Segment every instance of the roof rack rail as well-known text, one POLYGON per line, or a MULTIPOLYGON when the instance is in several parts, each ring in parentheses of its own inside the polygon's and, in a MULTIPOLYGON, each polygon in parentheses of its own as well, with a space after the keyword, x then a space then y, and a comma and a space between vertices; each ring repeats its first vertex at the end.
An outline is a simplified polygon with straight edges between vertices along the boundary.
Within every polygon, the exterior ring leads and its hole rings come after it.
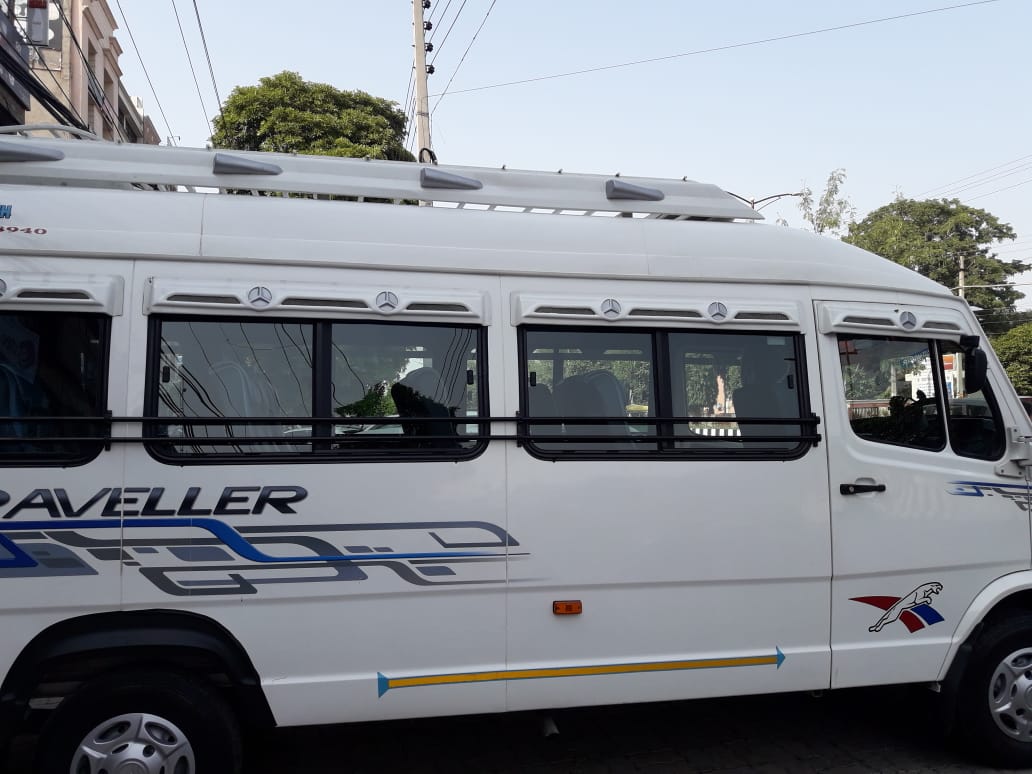
POLYGON ((395 201, 432 200, 435 205, 477 209, 593 215, 602 214, 672 219, 712 220, 761 219, 762 215, 718 187, 693 181, 532 171, 472 167, 427 165, 410 162, 201 149, 25 137, 15 127, 1 129, 0 160, 0 181, 19 184, 51 184, 88 187, 151 186, 285 193, 395 201))
POLYGON ((31 136, 33 132, 47 132, 53 137, 59 137, 66 134, 77 138, 104 141, 102 137, 90 131, 81 129, 77 127, 59 124, 40 123, 0 126, 0 134, 31 136))

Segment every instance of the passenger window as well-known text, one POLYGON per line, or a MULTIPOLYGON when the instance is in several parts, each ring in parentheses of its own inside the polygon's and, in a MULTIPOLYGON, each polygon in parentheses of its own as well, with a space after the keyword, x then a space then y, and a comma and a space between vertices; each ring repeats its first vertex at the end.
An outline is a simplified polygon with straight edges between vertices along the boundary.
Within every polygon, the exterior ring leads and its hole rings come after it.
POLYGON ((850 423, 855 434, 868 441, 936 451, 944 449, 946 436, 943 418, 937 350, 934 342, 901 338, 864 337, 840 335, 838 341, 841 371, 850 423))
POLYGON ((107 434, 105 386, 106 382, 109 318, 99 315, 47 312, 0 313, 0 436, 14 439, 0 443, 0 464, 19 464, 25 461, 67 465, 84 463, 96 456, 103 446, 100 441, 76 441, 77 437, 100 437, 107 434))
POLYGON ((523 402, 528 449, 545 457, 651 457, 672 455, 711 458, 731 456, 784 459, 805 452, 805 441, 817 442, 816 420, 805 413, 808 404, 802 392, 801 341, 796 334, 730 333, 675 331, 544 329, 523 328, 523 402))
POLYGON ((479 416, 476 389, 477 360, 475 331, 469 328, 376 324, 339 324, 333 326, 331 404, 334 416, 357 420, 333 426, 333 437, 337 448, 374 445, 428 449, 471 448, 475 443, 462 437, 476 434, 478 426, 452 421, 459 418, 479 416), (369 417, 385 417, 391 420, 369 422, 369 417))
POLYGON ((276 455, 332 457, 388 457, 426 455, 428 449, 465 453, 477 447, 480 426, 456 420, 480 416, 479 393, 478 329, 466 326, 358 323, 204 320, 158 320, 161 347, 156 374, 156 412, 162 419, 183 418, 160 426, 157 433, 176 442, 153 447, 158 455, 231 457, 276 455))
POLYGON ((1004 425, 988 385, 982 390, 969 393, 964 390, 963 354, 958 345, 951 342, 943 342, 941 359, 948 399, 949 410, 947 422, 951 449, 959 456, 990 460, 997 460, 1004 454, 1006 444, 1004 425))
POLYGON ((652 338, 648 333, 559 329, 526 331, 528 417, 539 420, 562 417, 562 423, 537 421, 529 424, 529 434, 550 438, 537 444, 540 449, 602 451, 622 450, 629 451, 655 450, 656 425, 636 420, 654 418, 652 338))
POLYGON ((303 420, 313 415, 313 325, 275 322, 204 321, 170 320, 161 323, 157 416, 208 421, 166 425, 167 435, 180 441, 173 448, 176 454, 213 455, 302 451, 311 447, 304 439, 311 436, 311 424, 303 420), (280 422, 292 418, 295 422, 280 422))
POLYGON ((742 443, 720 443, 717 439, 731 442, 743 438, 751 439, 749 450, 774 449, 788 450, 798 446, 803 427, 799 424, 760 422, 764 419, 786 420, 802 417, 797 360, 793 336, 778 335, 696 332, 678 332, 669 334, 669 348, 673 371, 673 414, 689 418, 688 422, 674 424, 677 448, 741 448, 742 443))

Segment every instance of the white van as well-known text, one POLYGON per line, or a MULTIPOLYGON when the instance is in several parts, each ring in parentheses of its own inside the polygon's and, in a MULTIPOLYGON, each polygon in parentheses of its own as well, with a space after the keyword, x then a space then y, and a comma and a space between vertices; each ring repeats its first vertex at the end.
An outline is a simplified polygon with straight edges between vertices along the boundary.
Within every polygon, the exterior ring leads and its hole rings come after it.
POLYGON ((835 240, 751 222, 760 216, 716 187, 689 182, 138 146, 9 135, 0 140, 0 730, 40 728, 40 771, 110 770, 232 772, 240 767, 239 729, 910 683, 939 689, 956 731, 987 762, 1032 766, 1032 585, 1028 471, 1030 422, 966 303, 921 275, 835 240))

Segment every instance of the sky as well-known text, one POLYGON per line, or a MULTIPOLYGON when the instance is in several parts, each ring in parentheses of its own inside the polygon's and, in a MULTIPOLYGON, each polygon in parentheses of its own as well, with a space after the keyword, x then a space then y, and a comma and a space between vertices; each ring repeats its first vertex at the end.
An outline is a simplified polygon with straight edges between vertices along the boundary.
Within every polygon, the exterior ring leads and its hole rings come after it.
MULTIPOLYGON (((440 163, 690 179, 714 184, 752 200, 809 186, 819 193, 832 169, 846 170, 844 192, 860 217, 901 195, 912 198, 956 197, 1013 225, 1019 238, 996 249, 1000 258, 1032 261, 1032 64, 1028 58, 1032 0, 866 0, 862 3, 821 0, 739 0, 723 3, 681 0, 435 0, 427 13, 435 74, 429 78, 432 144, 440 163)), ((286 70, 342 89, 361 90, 408 107, 413 59, 412 7, 409 0, 325 0, 294 4, 263 0, 108 0, 119 23, 123 82, 130 94, 141 97, 161 136, 181 146, 203 147, 211 135, 208 120, 234 88, 286 70), (199 15, 211 62, 210 72, 199 30, 199 15)), ((801 227, 796 198, 784 198, 762 210, 769 223, 781 218, 801 227)), ((1032 272, 1013 278, 1028 295, 1017 307, 1032 308, 1032 272)))

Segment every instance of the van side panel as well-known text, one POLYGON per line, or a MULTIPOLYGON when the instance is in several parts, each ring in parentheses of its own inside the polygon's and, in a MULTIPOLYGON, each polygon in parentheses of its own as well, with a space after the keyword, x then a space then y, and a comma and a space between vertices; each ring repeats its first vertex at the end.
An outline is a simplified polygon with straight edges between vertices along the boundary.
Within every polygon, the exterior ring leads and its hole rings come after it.
MULTIPOLYGON (((515 673, 552 675, 568 667, 573 676, 511 680, 508 689, 508 708, 597 704, 823 688, 828 686, 830 660, 828 651, 830 554, 825 441, 792 460, 720 459, 537 459, 524 449, 510 448, 508 492, 510 528, 521 539, 522 553, 511 557, 508 609, 508 669, 515 673), (581 600, 584 612, 575 616, 553 616, 554 600, 581 600)), ((592 299, 662 296, 669 305, 686 298, 729 299, 728 287, 685 283, 657 285, 630 282, 521 280, 507 279, 503 287, 513 293, 551 292, 587 303, 592 299)), ((795 304, 798 294, 784 289, 734 287, 733 297, 760 303, 795 304)), ((708 320, 680 322, 670 330, 726 331, 708 320)), ((713 447, 746 455, 750 447, 730 436, 713 447)), ((505 400, 509 415, 519 406, 516 380, 510 380, 505 400)), ((817 402, 820 380, 811 360, 807 388, 817 402)), ((811 327, 804 325, 803 348, 812 356, 815 343, 811 327)), ((510 343, 505 360, 518 359, 510 343)), ((583 330, 609 330, 604 322, 583 330)))
MULTIPOLYGON (((164 488, 160 510, 174 512, 144 525, 126 517, 125 546, 135 565, 125 567, 122 591, 126 607, 182 609, 215 618, 244 645, 257 670, 277 723, 291 725, 504 710, 504 685, 497 682, 393 690, 388 681, 418 675, 440 675, 467 669, 498 670, 504 666, 506 555, 508 539, 505 506, 505 445, 493 442, 474 458, 456 460, 306 461, 307 446, 292 450, 294 457, 278 463, 227 464, 189 458, 183 467, 137 449, 127 464, 126 481, 137 488, 164 488)), ((343 285, 376 286, 401 295, 413 285, 487 294, 492 282, 474 277, 435 277, 351 271, 339 277, 343 285)), ((276 289, 287 283, 325 284, 325 274, 310 268, 275 269, 223 264, 212 268, 222 282, 276 289)), ((137 333, 130 357, 131 412, 143 414, 146 374, 156 366, 143 332, 137 333)), ((151 266, 149 274, 170 280, 195 276, 198 267, 170 263, 151 266)), ((177 337, 193 329, 211 355, 219 345, 198 323, 175 327, 177 337)), ((142 275, 134 288, 134 304, 142 308, 151 289, 142 275)), ((209 369, 202 356, 186 355, 200 361, 183 363, 200 380, 209 369)), ((502 389, 499 373, 481 390, 502 389)), ((334 310, 332 322, 348 321, 347 311, 334 310)), ((253 316, 226 318, 247 322, 264 319, 253 316)), ((162 314, 162 320, 177 324, 177 315, 162 314)), ((258 348, 241 362, 263 357, 258 348)), ((489 346, 499 346, 492 330, 489 346)), ((284 434, 287 447, 297 438, 284 434)), ((499 311, 488 308, 488 320, 499 311)))

